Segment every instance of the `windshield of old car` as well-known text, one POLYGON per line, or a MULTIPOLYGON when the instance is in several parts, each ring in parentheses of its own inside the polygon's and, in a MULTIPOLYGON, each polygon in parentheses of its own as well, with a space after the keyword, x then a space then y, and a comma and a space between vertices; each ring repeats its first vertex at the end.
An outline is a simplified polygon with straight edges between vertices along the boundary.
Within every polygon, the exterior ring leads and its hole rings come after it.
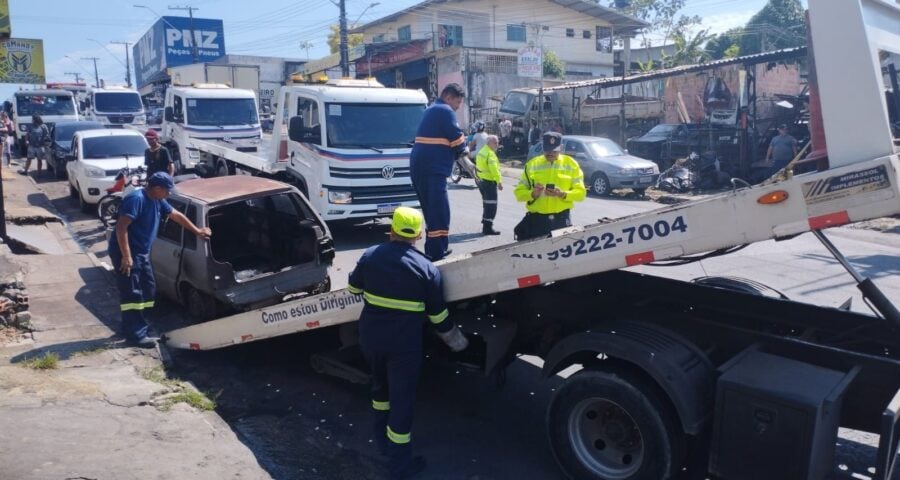
POLYGON ((23 94, 16 94, 15 98, 17 103, 16 106, 17 112, 20 117, 30 116, 36 114, 44 116, 65 115, 75 115, 76 111, 74 101, 72 95, 55 95, 23 94))
POLYGON ((425 108, 425 104, 377 104, 327 103, 326 108, 326 118, 328 146, 342 148, 406 148, 411 147, 425 108))
POLYGON ((254 126, 259 123, 255 99, 251 98, 187 98, 187 121, 189 125, 205 126, 243 125, 254 126))
POLYGON ((652 128, 647 134, 666 134, 671 133, 677 130, 678 125, 666 124, 660 124, 652 128))
POLYGON ((83 148, 83 158, 88 159, 99 159, 117 157, 121 157, 126 155, 143 158, 144 152, 147 147, 147 143, 142 136, 133 135, 121 136, 111 136, 106 136, 86 138, 82 140, 83 148))
POLYGON ((508 93, 501 104, 500 108, 500 112, 518 115, 523 115, 529 109, 534 97, 533 95, 523 92, 517 92, 513 91, 508 93))
POLYGON ((96 92, 94 95, 94 107, 97 112, 121 112, 134 113, 141 112, 143 108, 138 92, 96 92))
POLYGON ((58 141, 71 141, 73 136, 76 132, 85 130, 102 129, 105 127, 101 124, 90 122, 76 122, 78 123, 66 124, 57 124, 54 128, 54 138, 58 141))
POLYGON ((614 156, 625 155, 625 152, 615 143, 609 140, 604 139, 602 140, 592 141, 585 144, 595 158, 600 158, 614 156))

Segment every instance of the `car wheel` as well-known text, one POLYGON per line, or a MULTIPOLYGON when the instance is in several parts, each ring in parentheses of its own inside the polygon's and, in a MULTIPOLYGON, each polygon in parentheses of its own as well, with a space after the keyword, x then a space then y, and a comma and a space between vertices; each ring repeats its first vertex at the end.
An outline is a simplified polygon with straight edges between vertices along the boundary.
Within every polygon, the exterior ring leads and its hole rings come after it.
POLYGON ((65 179, 67 176, 65 162, 63 159, 62 161, 57 157, 51 162, 53 170, 54 170, 55 178, 60 179, 65 179))
POLYGON ((74 199, 78 198, 79 194, 77 189, 70 183, 69 184, 69 194, 70 198, 74 199))
POLYGON ((546 418, 548 434, 555 459, 568 478, 606 480, 644 480, 672 478, 680 468, 683 458, 685 437, 679 425, 675 411, 650 382, 628 371, 616 369, 609 371, 583 371, 570 377, 551 399, 546 418))
POLYGON ((598 196, 608 196, 611 190, 609 179, 604 173, 598 172, 592 178, 590 191, 594 194, 598 196))
POLYGON ((189 315, 194 319, 201 322, 210 320, 216 316, 217 312, 217 304, 215 299, 191 286, 187 285, 186 292, 185 301, 189 315))
POLYGON ((88 203, 85 199, 79 188, 77 194, 78 194, 79 206, 82 212, 88 214, 94 213, 94 209, 95 207, 88 203))

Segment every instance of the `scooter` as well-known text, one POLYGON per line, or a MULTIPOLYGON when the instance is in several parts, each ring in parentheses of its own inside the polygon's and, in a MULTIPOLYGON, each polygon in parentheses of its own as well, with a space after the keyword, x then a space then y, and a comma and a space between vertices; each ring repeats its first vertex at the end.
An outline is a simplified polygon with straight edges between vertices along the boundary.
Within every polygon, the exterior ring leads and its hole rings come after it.
POLYGON ((127 167, 122 168, 116 175, 114 185, 106 189, 106 194, 98 202, 98 216, 100 220, 106 228, 112 228, 117 223, 119 208, 125 195, 136 188, 143 186, 146 182, 146 171, 143 165, 134 169, 127 167))

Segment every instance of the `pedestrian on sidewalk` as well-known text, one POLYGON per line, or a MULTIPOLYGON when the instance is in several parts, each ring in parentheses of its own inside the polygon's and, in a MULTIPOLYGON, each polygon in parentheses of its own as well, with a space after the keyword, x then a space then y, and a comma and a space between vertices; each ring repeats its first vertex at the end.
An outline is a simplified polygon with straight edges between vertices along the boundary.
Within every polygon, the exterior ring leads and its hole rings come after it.
POLYGON ((444 299, 441 273, 426 256, 415 248, 415 243, 421 238, 423 218, 419 211, 408 207, 398 207, 393 214, 389 242, 371 247, 364 252, 349 277, 349 292, 363 295, 364 305, 359 321, 359 344, 372 373, 372 405, 375 413, 374 434, 379 450, 387 456, 391 479, 407 479, 425 469, 425 459, 420 456, 412 457, 411 431, 417 385, 423 361, 423 334, 426 320, 435 327, 438 335, 455 353, 468 347, 468 341, 451 319, 444 299))
POLYGON ((450 207, 447 191, 447 179, 451 174, 453 165, 458 156, 466 154, 466 137, 460 128, 454 112, 460 108, 466 93, 459 84, 451 83, 443 88, 440 98, 425 111, 418 127, 410 158, 410 169, 413 186, 423 211, 427 227, 425 253, 435 262, 450 254, 449 245, 450 207))
POLYGON ((147 177, 151 176, 155 173, 161 171, 173 176, 175 175, 175 168, 169 150, 159 142, 159 135, 154 129, 148 129, 145 134, 149 147, 145 151, 144 163, 147 177))
POLYGON ((508 151, 511 147, 510 143, 512 131, 512 123, 508 118, 501 116, 499 123, 499 128, 501 145, 503 148, 501 152, 505 158, 509 155, 508 151))
POLYGON ((497 212, 498 198, 498 191, 503 189, 498 157, 496 153, 499 146, 499 138, 495 135, 489 135, 485 146, 477 153, 476 162, 477 177, 480 181, 478 185, 483 201, 483 215, 482 222, 483 226, 482 235, 500 235, 499 231, 494 230, 493 222, 497 212))
POLYGON ((8 116, 7 111, 0 111, 0 141, 3 141, 0 145, 0 160, 5 166, 9 166, 12 159, 11 148, 11 144, 15 143, 15 134, 14 127, 8 116))
POLYGON ((149 177, 146 187, 134 190, 125 196, 120 207, 115 233, 109 240, 108 252, 117 274, 117 285, 119 290, 122 321, 122 334, 130 344, 143 348, 154 348, 157 342, 148 336, 148 325, 144 314, 154 306, 156 286, 150 258, 150 250, 157 233, 161 216, 173 221, 198 237, 209 238, 212 231, 208 228, 199 228, 181 213, 173 209, 165 200, 174 188, 174 179, 165 172, 157 172, 149 177))
POLYGON ((40 176, 43 168, 43 162, 47 155, 51 140, 49 129, 42 119, 40 115, 34 114, 32 117, 32 123, 29 127, 26 136, 27 152, 25 167, 19 173, 27 175, 33 158, 37 160, 37 175, 40 176))

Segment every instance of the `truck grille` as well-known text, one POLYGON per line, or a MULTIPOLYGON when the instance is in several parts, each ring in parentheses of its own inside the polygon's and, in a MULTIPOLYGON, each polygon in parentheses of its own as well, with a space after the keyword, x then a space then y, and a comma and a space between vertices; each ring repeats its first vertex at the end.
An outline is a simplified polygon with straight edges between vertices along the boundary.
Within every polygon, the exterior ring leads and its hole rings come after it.
POLYGON ((324 188, 337 191, 349 191, 352 195, 352 204, 356 205, 367 204, 374 204, 395 203, 418 200, 412 185, 393 185, 391 186, 355 187, 349 187, 327 186, 324 188))
POLYGON ((389 174, 385 172, 386 167, 358 168, 345 168, 330 166, 330 174, 333 178, 352 179, 376 179, 399 178, 410 178, 410 167, 394 167, 389 174))
POLYGON ((113 124, 129 124, 133 122, 134 116, 132 115, 118 115, 114 116, 108 116, 109 121, 113 124))

